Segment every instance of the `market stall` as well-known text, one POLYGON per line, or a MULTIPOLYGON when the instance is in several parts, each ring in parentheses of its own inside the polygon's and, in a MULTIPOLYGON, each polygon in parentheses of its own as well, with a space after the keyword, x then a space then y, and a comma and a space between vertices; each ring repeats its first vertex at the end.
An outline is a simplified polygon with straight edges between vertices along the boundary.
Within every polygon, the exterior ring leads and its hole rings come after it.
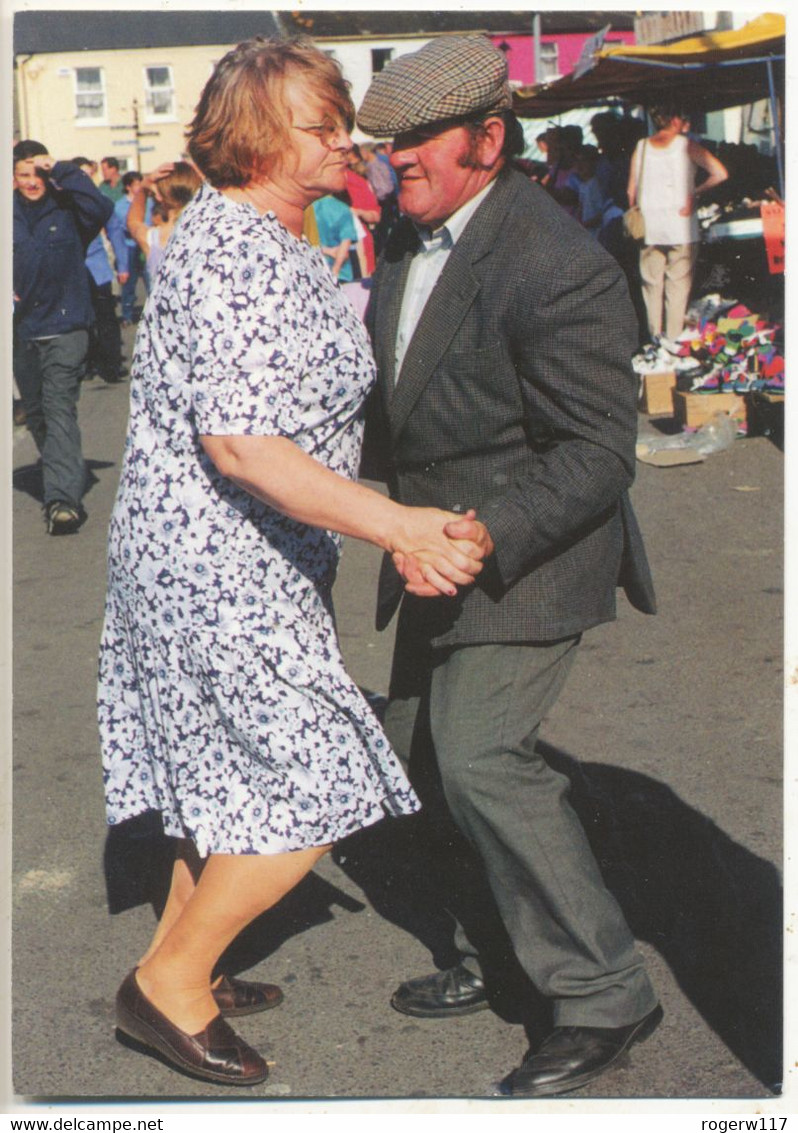
POLYGON ((707 32, 666 45, 616 46, 599 49, 592 67, 577 77, 571 74, 547 84, 518 88, 514 93, 514 110, 519 117, 544 118, 578 107, 622 104, 646 107, 664 99, 678 99, 698 111, 708 111, 749 104, 764 99, 770 100, 776 131, 776 143, 783 196, 783 130, 782 97, 785 75, 785 16, 765 13, 736 30, 707 32))
POLYGON ((691 327, 677 344, 654 344, 637 356, 636 367, 641 376, 642 409, 653 413, 674 411, 688 429, 704 423, 707 414, 732 404, 739 432, 752 423, 749 408, 764 397, 771 403, 783 400, 784 376, 783 319, 784 225, 783 95, 785 72, 785 20, 783 15, 765 14, 733 31, 708 32, 665 45, 607 47, 596 52, 591 69, 539 86, 520 88, 514 92, 514 109, 520 118, 551 118, 578 107, 643 107, 673 99, 698 113, 768 101, 774 130, 774 156, 762 155, 755 146, 725 143, 713 147, 729 170, 730 177, 701 211, 703 276, 697 277, 691 327))

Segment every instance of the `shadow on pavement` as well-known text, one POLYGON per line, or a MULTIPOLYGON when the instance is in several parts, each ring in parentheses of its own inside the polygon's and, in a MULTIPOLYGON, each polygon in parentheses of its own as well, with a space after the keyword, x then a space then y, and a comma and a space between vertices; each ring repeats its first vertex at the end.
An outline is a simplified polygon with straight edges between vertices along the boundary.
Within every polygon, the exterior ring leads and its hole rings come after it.
MULTIPOLYGON (((669 787, 643 774, 601 764, 580 762, 543 742, 538 748, 551 765, 572 780, 571 801, 585 828, 607 884, 619 902, 635 936, 658 948, 685 994, 733 1054, 774 1094, 781 1091, 782 963, 782 892, 777 868, 736 843, 709 819, 683 802, 669 787)), ((435 963, 443 969, 452 963, 451 924, 442 906, 443 890, 434 892, 429 860, 420 868, 412 819, 388 820, 341 843, 334 855, 339 866, 362 888, 374 910, 415 936, 430 949, 435 963)), ((524 1021, 530 1034, 540 1028, 543 1009, 539 998, 511 960, 504 972, 485 975, 494 1010, 509 1021, 524 1021), (519 995, 527 997, 525 1007, 519 1007, 519 995)))
MULTIPOLYGON (((731 1052, 773 1093, 781 1091, 782 947, 782 892, 777 867, 734 842, 716 824, 686 804, 669 787, 643 774, 599 763, 582 763, 543 742, 538 748, 553 767, 572 780, 571 802, 582 821, 608 886, 618 900, 635 936, 657 947, 683 991, 731 1052)), ((468 871, 464 854, 461 878, 447 877, 436 892, 420 814, 381 822, 340 842, 332 855, 339 868, 361 889, 376 912, 423 942, 440 969, 453 965, 452 921, 443 904, 451 880, 470 895, 480 884, 468 871)), ((157 917, 166 897, 173 859, 173 842, 162 834, 159 815, 151 813, 110 829, 105 848, 105 873, 111 914, 148 902, 157 917)), ((292 937, 333 918, 332 906, 358 913, 366 906, 315 874, 310 874, 296 889, 243 932, 223 958, 223 969, 232 975, 257 964, 292 937)), ((477 926, 468 926, 489 959, 485 972, 491 1006, 504 1020, 524 1023, 530 1035, 547 1030, 546 1007, 518 966, 499 920, 486 931, 483 900, 477 926)), ((424 972, 397 973, 400 980, 424 972)))
MULTIPOLYGON (((42 466, 40 460, 35 463, 20 466, 13 471, 12 482, 14 490, 22 492, 30 496, 39 503, 43 502, 43 489, 42 466)), ((86 488, 84 496, 88 494, 99 481, 94 470, 102 470, 114 467, 114 462, 86 460, 86 488)))
MULTIPOLYGON (((152 908, 155 922, 164 907, 170 884, 176 842, 164 834, 158 812, 149 812, 109 829, 104 850, 104 868, 108 906, 112 915, 148 903, 152 908)), ((287 940, 334 918, 332 910, 334 905, 349 913, 362 912, 367 906, 312 872, 276 906, 255 920, 235 941, 220 960, 220 969, 231 975, 252 967, 276 951, 287 940)))

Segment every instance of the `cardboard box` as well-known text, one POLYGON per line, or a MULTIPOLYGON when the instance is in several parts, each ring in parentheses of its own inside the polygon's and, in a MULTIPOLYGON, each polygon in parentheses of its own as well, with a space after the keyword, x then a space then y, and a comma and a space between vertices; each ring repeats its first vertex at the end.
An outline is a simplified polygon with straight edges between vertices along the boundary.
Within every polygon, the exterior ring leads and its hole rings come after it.
POLYGON ((673 395, 674 415, 677 422, 686 427, 695 428, 699 427, 711 419, 716 413, 726 412, 735 420, 745 424, 747 417, 747 409, 745 397, 739 394, 710 392, 704 393, 675 391, 673 395))
POLYGON ((640 407, 642 412, 650 416, 672 416, 674 411, 673 394, 676 384, 676 374, 672 372, 655 372, 642 375, 642 386, 640 398, 640 407))

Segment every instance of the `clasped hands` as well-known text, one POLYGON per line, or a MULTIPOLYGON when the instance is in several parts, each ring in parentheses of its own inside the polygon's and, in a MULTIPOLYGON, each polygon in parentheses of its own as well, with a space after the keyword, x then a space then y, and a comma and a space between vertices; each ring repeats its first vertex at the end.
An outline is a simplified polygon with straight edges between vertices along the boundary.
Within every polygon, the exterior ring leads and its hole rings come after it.
POLYGON ((476 519, 476 510, 470 509, 463 515, 426 508, 407 509, 410 515, 409 530, 404 532, 397 546, 392 549, 392 560, 397 570, 404 580, 406 592, 420 597, 455 596, 459 588, 471 585, 483 568, 483 562, 494 550, 493 542, 485 525, 476 519))

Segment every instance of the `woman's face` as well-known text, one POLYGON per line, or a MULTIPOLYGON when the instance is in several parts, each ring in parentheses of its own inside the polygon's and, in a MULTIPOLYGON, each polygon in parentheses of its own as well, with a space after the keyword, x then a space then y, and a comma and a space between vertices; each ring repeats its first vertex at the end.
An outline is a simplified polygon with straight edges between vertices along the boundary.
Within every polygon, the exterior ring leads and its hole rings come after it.
POLYGON ((291 146, 272 170, 269 179, 283 195, 304 206, 323 196, 344 190, 346 186, 347 155, 352 145, 351 137, 340 117, 340 112, 311 88, 302 78, 288 77, 284 87, 284 96, 290 119, 291 146))

